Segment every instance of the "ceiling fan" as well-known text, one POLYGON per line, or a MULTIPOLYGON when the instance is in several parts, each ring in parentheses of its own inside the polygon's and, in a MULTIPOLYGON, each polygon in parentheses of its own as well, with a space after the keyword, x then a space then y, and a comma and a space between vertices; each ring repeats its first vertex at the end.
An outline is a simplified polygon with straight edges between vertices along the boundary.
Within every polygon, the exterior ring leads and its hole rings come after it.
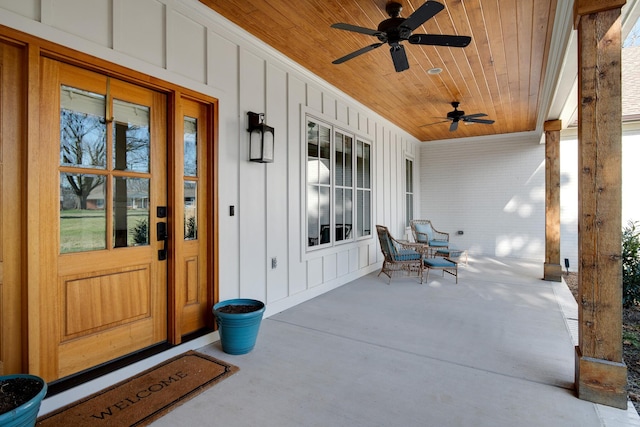
POLYGON ((427 1, 412 13, 408 18, 403 18, 399 16, 403 6, 397 1, 388 1, 385 8, 390 17, 379 24, 377 30, 370 29, 344 23, 335 23, 330 27, 369 35, 377 37, 379 42, 362 48, 333 61, 332 64, 340 64, 381 46, 386 43, 390 45, 390 51, 396 72, 400 72, 409 68, 408 59, 401 41, 407 41, 412 44, 458 47, 466 47, 470 42, 472 38, 468 36, 425 34, 411 34, 415 29, 444 9, 444 5, 435 1, 427 1))
POLYGON ((478 118, 488 116, 484 113, 480 113, 465 115, 465 112, 461 110, 458 110, 459 102, 454 101, 450 103, 454 108, 454 110, 447 113, 446 120, 428 124, 422 126, 427 126, 444 122, 451 121, 451 124, 449 130, 453 132, 453 131, 457 130, 460 121, 471 123, 493 124, 495 120, 483 119, 478 118))

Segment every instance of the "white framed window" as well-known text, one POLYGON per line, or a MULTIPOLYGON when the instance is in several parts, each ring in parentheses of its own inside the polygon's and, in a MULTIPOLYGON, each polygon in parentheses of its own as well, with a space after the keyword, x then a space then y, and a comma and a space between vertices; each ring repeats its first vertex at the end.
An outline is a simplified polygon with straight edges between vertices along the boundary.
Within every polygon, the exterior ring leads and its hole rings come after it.
POLYGON ((414 193, 413 170, 413 160, 409 158, 405 158, 405 226, 409 228, 414 213, 414 193))
POLYGON ((350 242, 362 238, 371 237, 371 212, 372 184, 371 169, 371 144, 354 134, 311 116, 306 116, 306 200, 307 204, 306 215, 306 248, 312 249, 350 242))
POLYGON ((372 194, 371 187, 371 145, 359 139, 356 142, 357 148, 357 153, 356 157, 357 165, 356 172, 357 170, 357 215, 358 215, 356 223, 357 227, 357 237, 371 236, 371 198, 372 194))

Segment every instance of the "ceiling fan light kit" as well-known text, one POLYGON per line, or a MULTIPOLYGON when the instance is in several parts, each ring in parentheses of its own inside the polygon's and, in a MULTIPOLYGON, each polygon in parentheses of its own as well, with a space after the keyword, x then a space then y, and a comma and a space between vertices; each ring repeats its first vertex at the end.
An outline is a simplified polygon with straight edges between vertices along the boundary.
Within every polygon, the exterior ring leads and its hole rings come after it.
POLYGON ((390 45, 390 52, 396 73, 408 69, 409 65, 405 49, 401 42, 406 41, 410 44, 456 47, 466 47, 471 41, 471 37, 467 36, 427 34, 412 34, 413 31, 444 9, 444 5, 436 1, 431 0, 426 2, 405 19, 399 16, 403 6, 399 2, 388 1, 385 8, 390 17, 379 24, 377 30, 366 28, 344 23, 336 23, 330 26, 337 29, 375 36, 380 42, 366 46, 333 61, 333 64, 340 64, 386 44, 390 45))

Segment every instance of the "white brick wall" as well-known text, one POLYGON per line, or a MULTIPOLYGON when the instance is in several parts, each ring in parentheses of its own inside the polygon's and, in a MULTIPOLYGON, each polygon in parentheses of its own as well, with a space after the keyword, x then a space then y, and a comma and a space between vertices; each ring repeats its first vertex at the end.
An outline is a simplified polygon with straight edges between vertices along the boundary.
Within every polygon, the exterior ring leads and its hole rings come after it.
POLYGON ((525 135, 497 136, 491 139, 429 142, 423 143, 420 150, 420 172, 421 194, 419 218, 432 220, 436 229, 451 233, 450 240, 453 247, 467 248, 473 254, 523 258, 544 261, 544 206, 545 200, 544 147, 535 136, 525 135), (462 229, 463 235, 455 234, 462 229))

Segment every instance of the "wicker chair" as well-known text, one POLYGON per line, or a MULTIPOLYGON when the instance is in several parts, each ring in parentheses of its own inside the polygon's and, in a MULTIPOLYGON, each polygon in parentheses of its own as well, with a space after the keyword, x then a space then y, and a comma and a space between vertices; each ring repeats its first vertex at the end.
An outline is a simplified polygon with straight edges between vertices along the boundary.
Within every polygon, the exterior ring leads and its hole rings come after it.
POLYGON ((384 260, 382 268, 378 276, 383 273, 388 275, 390 284, 393 273, 398 272, 406 272, 409 276, 414 272, 420 279, 420 283, 422 283, 422 273, 423 269, 422 254, 412 249, 408 248, 400 242, 392 237, 386 226, 377 225, 376 228, 382 252, 384 256, 384 260))
POLYGON ((449 244, 449 233, 439 231, 434 228, 430 220, 411 220, 410 225, 415 242, 428 244, 432 248, 436 250, 440 248, 448 248, 449 244))

